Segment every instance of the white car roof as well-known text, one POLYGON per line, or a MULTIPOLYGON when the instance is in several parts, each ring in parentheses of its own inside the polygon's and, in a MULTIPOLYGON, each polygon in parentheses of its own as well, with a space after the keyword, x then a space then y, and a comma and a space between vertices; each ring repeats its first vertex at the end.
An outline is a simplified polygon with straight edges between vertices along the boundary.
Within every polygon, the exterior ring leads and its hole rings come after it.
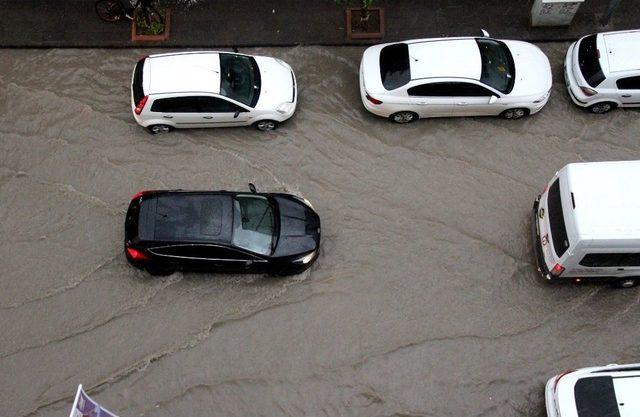
MULTIPOLYGON (((564 195, 575 201, 575 207, 572 214, 576 232, 581 239, 605 240, 628 239, 635 239, 640 240, 640 161, 619 161, 611 162, 576 163, 565 166, 567 179, 568 189, 564 195)), ((573 203, 569 202, 569 208, 573 203)))
POLYGON ((218 94, 220 90, 220 58, 218 52, 195 52, 187 53, 152 55, 147 58, 148 74, 145 67, 145 84, 149 83, 145 90, 149 94, 155 94, 177 92, 198 92, 218 94))
POLYGON ((411 78, 414 79, 441 77, 461 77, 479 80, 481 75, 481 58, 478 46, 474 38, 450 39, 408 42, 409 50, 411 78))
POLYGON ((602 35, 609 72, 619 72, 640 69, 640 30, 628 31, 604 33, 602 35))

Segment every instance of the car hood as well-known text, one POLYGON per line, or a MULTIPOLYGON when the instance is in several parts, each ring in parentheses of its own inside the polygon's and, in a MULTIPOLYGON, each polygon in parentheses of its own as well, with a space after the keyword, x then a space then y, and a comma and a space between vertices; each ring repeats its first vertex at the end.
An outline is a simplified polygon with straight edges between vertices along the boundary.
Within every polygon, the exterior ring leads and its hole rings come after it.
POLYGON ((255 108, 259 110, 274 110, 282 103, 295 101, 296 93, 296 89, 293 72, 290 66, 282 61, 269 57, 256 56, 255 59, 259 68, 261 80, 261 87, 260 96, 255 108))
POLYGON ((293 197, 287 196, 273 196, 278 203, 280 220, 280 228, 278 242, 272 257, 282 257, 303 254, 317 249, 319 244, 320 234, 320 221, 318 215, 307 205, 293 197))
POLYGON ((508 96, 519 96, 542 95, 546 93, 551 89, 552 81, 551 67, 547 56, 536 46, 526 42, 518 41, 504 41, 511 52, 514 62, 516 79, 512 90, 508 96))

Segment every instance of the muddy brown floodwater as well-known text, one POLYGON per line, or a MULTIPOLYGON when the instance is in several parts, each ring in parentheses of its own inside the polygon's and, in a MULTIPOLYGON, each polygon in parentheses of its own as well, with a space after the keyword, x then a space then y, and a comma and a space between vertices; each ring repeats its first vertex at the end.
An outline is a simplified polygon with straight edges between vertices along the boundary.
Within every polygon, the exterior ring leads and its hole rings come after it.
POLYGON ((534 198, 558 168, 573 161, 640 159, 640 112, 627 110, 600 116, 587 114, 570 103, 563 86, 562 60, 567 44, 542 44, 553 65, 554 85, 550 102, 539 115, 514 122, 493 118, 457 118, 424 120, 401 127, 365 112, 359 100, 357 76, 362 48, 314 47, 248 49, 244 52, 271 54, 292 63, 299 81, 300 103, 295 117, 272 134, 245 128, 187 130, 156 138, 134 123, 129 109, 129 81, 134 61, 150 50, 2 50, 0 62, 0 416, 67 416, 78 382, 99 401, 121 416, 395 416, 482 417, 544 416, 543 383, 558 370, 595 364, 640 361, 639 289, 616 291, 596 286, 549 286, 538 277, 533 264, 529 216, 534 198), (245 189, 249 180, 263 190, 299 193, 313 202, 323 221, 322 253, 311 271, 289 278, 178 273, 156 279, 127 265, 122 249, 124 214, 131 196, 141 189, 245 189))

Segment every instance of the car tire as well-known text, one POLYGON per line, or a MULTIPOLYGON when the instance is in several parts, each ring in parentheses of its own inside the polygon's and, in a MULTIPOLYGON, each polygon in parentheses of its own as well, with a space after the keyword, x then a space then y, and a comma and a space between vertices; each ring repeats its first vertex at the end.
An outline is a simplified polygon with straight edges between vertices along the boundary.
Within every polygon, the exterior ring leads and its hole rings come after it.
POLYGON ((165 276, 173 274, 176 270, 174 266, 166 265, 160 265, 162 266, 154 265, 150 265, 145 267, 145 269, 150 275, 155 276, 165 276))
POLYGON ((160 124, 155 124, 147 127, 148 131, 152 134, 162 134, 171 132, 173 129, 173 127, 168 125, 160 124))
POLYGON ((278 122, 271 120, 261 120, 259 121, 254 123, 253 125, 257 130, 262 131, 270 131, 275 130, 278 126, 278 122))
POLYGON ((416 113, 409 111, 400 111, 402 112, 397 112, 389 116, 389 119, 394 122, 400 124, 407 124, 412 122, 418 119, 419 117, 416 113))
POLYGON ((522 108, 511 108, 513 109, 508 109, 502 112, 500 115, 503 119, 514 120, 522 118, 528 115, 529 113, 528 109, 522 108))
POLYGON ((617 280, 612 283, 612 287, 622 289, 631 288, 636 286, 640 284, 640 280, 638 278, 634 277, 628 277, 630 278, 625 278, 617 280))
POLYGON ((588 107, 588 109, 591 113, 596 114, 603 114, 608 112, 612 110, 616 107, 615 103, 609 102, 600 102, 588 107))

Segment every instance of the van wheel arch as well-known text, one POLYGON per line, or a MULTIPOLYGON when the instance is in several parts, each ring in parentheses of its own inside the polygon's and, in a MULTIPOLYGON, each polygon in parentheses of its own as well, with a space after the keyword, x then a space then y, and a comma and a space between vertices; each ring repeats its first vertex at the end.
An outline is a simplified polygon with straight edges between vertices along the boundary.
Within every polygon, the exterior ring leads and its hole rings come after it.
POLYGON ((624 278, 618 279, 611 284, 612 287, 620 289, 632 288, 640 284, 640 277, 628 277, 624 278))

